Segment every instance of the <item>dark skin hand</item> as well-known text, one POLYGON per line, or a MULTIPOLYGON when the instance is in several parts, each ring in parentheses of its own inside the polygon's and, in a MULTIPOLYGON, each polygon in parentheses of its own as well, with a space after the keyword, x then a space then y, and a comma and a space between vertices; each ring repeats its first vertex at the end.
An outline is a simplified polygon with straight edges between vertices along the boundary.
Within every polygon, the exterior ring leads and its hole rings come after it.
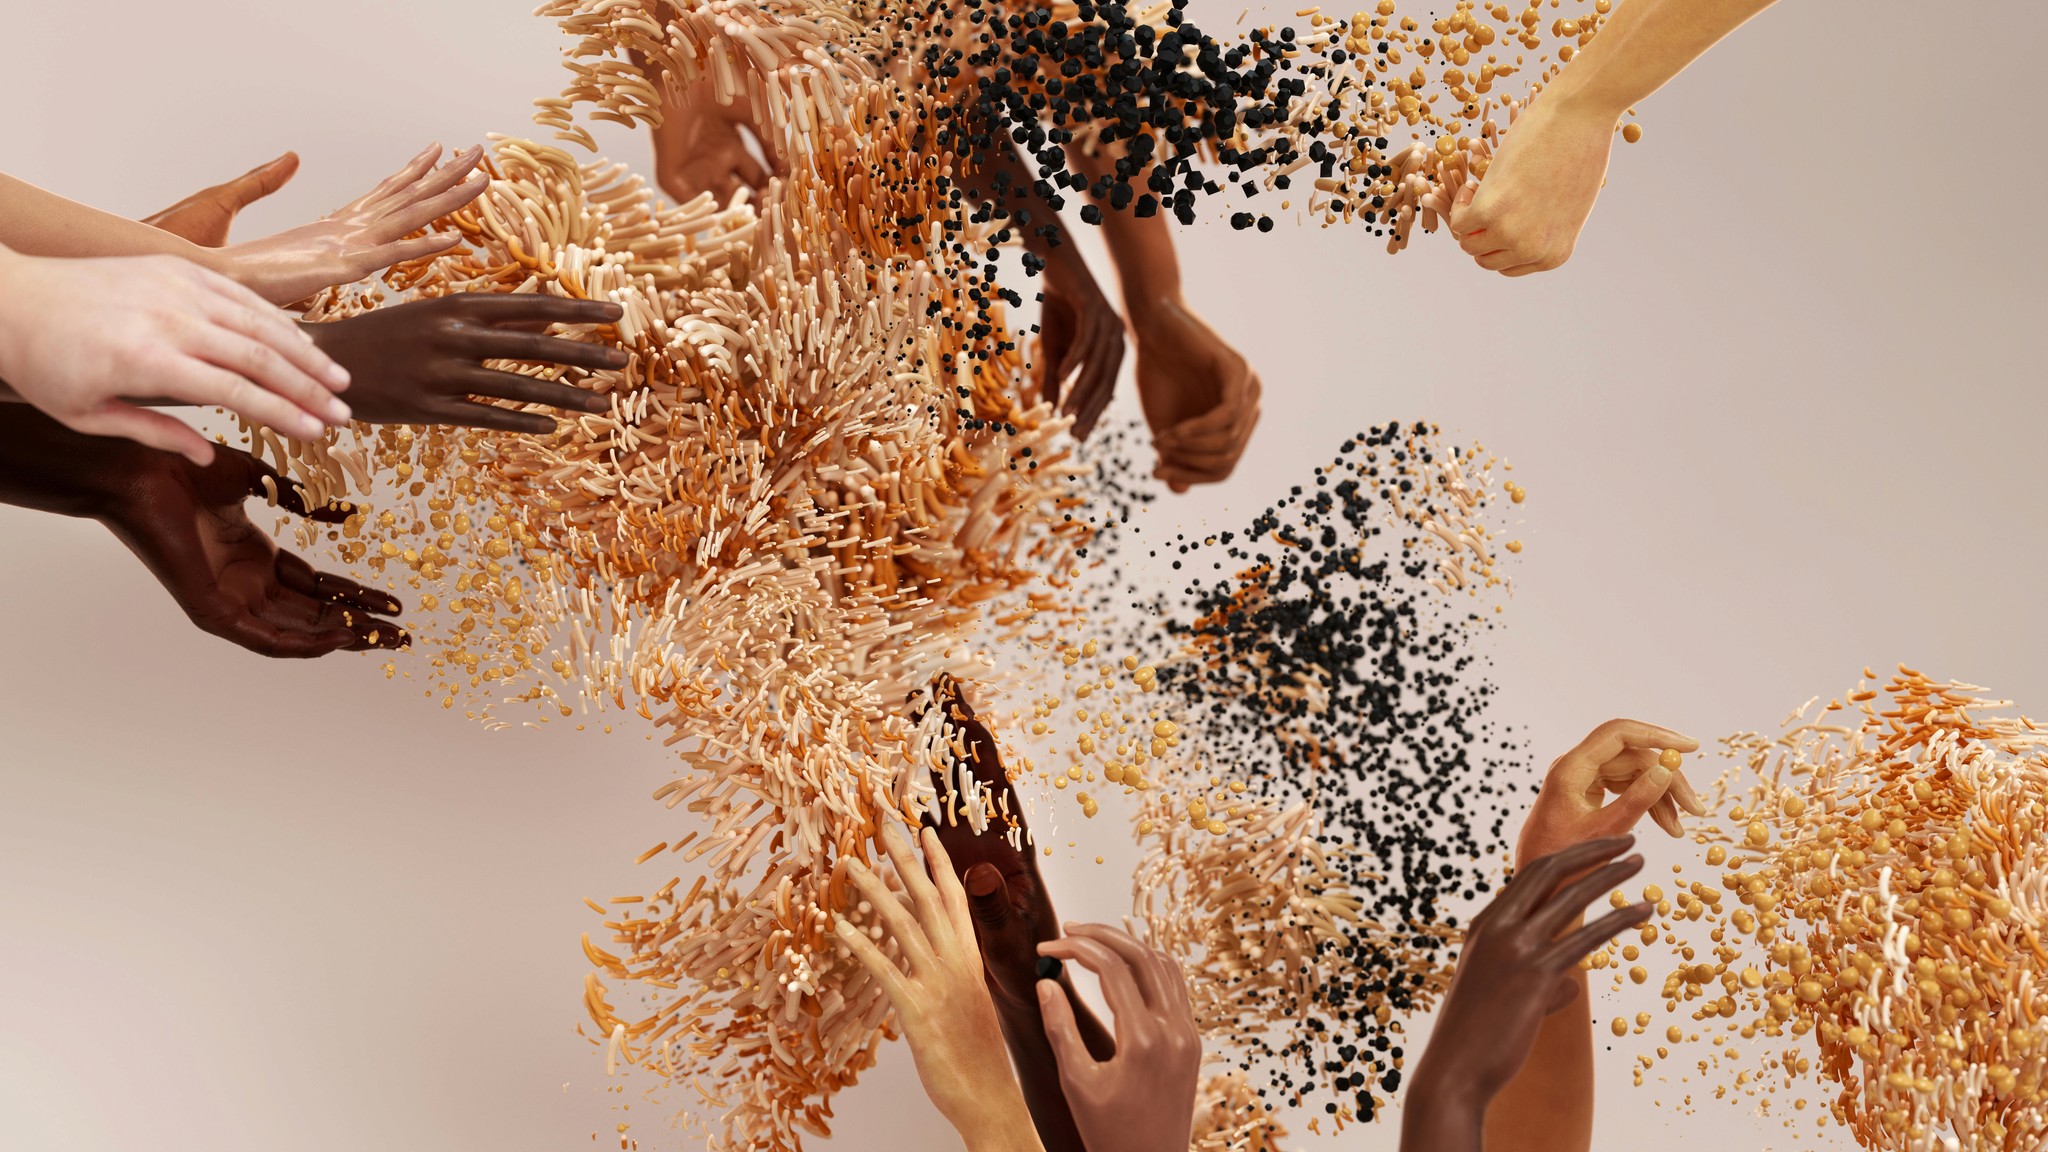
POLYGON ((588 371, 624 368, 629 356, 618 348, 546 336, 536 329, 553 324, 594 325, 614 323, 623 313, 618 304, 539 295, 475 293, 413 301, 343 320, 301 326, 327 355, 349 370, 352 381, 348 397, 355 420, 370 423, 468 426, 531 434, 551 434, 557 422, 549 415, 499 407, 471 397, 550 406, 574 412, 596 413, 610 410, 610 397, 571 385, 483 367, 486 359, 558 364, 588 371))
POLYGON ((208 467, 125 440, 77 434, 25 404, 0 407, 0 502, 96 520, 107 526, 147 567, 197 627, 251 651, 278 658, 310 658, 342 650, 397 649, 410 641, 393 617, 402 609, 397 599, 344 578, 316 571, 298 556, 282 552, 243 510, 247 499, 268 496, 264 481, 268 477, 283 509, 322 523, 338 523, 354 510, 345 504, 309 510, 295 487, 249 454, 221 445, 208 467))
POLYGON ((1529 863, 1472 922, 1455 979, 1418 1066, 1403 1110, 1402 1152, 1482 1152, 1486 1107, 1527 1060, 1544 1018, 1573 1002, 1578 987, 1571 977, 1579 961, 1615 936, 1650 919, 1655 905, 1643 902, 1623 907, 1584 927, 1572 928, 1587 906, 1642 869, 1642 856, 1613 859, 1635 843, 1632 836, 1586 841, 1529 863))
MULTIPOLYGON (((1028 839, 1021 851, 1010 846, 1004 816, 994 815, 979 835, 961 814, 941 811, 926 820, 937 833, 966 892, 989 989, 1027 1105, 1046 1152, 1087 1152, 1062 1090, 1058 1060, 1046 1032, 1037 985, 1041 976, 1039 945, 1060 939, 1060 925, 1028 839)), ((999 795, 1007 796, 1007 810, 1021 828, 1022 806, 1010 788, 993 737, 978 720, 949 677, 932 686, 938 705, 947 711, 949 732, 968 754, 961 770, 970 773, 994 805, 999 795)), ((1070 978, 1062 971, 1055 977, 1074 1007, 1074 1032, 1097 1061, 1106 1061, 1116 1053, 1112 1035, 1074 993, 1070 978)), ((953 795, 952 785, 934 773, 941 802, 953 795)))

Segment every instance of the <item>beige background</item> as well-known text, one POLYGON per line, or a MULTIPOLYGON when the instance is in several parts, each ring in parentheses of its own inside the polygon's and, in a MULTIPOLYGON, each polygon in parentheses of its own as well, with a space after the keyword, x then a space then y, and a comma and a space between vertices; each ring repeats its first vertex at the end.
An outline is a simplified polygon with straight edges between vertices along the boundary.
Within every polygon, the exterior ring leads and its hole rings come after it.
MULTIPOLYGON (((2043 165, 2025 56, 2002 48, 2041 42, 2048 20, 2034 0, 1783 4, 1644 107, 1645 142, 1620 149, 1608 192, 1569 267, 1514 283, 1477 272, 1439 237, 1394 260, 1358 233, 1290 226, 1263 237, 1208 223, 1183 235, 1190 297, 1262 369, 1267 419, 1234 482, 1161 508, 1155 520, 1233 527, 1355 429, 1390 418, 1430 417, 1502 452, 1528 489, 1518 592, 1495 651, 1505 717, 1527 728, 1541 763, 1606 716, 1632 714, 1707 735, 1772 724, 1791 706, 1897 660, 1992 686, 2048 715, 2039 590, 2048 472, 2042 465, 2043 165)), ((0 1147, 107 1152, 610 1148, 620 1119, 656 1148, 663 1109, 605 1089, 601 1063, 574 1037, 587 913, 578 900, 640 886, 631 857, 677 828, 647 797, 668 764, 641 733, 484 733, 358 657, 272 665, 196 633, 98 526, 0 511, 0 989, 0 1147)), ((465 145, 488 131, 525 132, 528 101, 560 87, 557 33, 518 0, 212 0, 5 4, 0 21, 0 162, 10 173, 135 216, 291 147, 307 160, 296 185, 246 217, 245 237, 308 219, 354 196, 430 139, 465 145)), ((1783 1131, 1724 1104, 1681 1118, 1630 1087, 1621 1053, 1605 1058, 1599 1147, 1785 1148, 1783 1131)), ((841 1106, 840 1149, 950 1146, 900 1047, 841 1106)), ((1098 825, 1104 869, 1060 859, 1052 879, 1069 916, 1116 917, 1130 853, 1098 825)), ((1391 1149, 1396 1129, 1383 1123, 1342 1146, 1391 1149)), ((644 164, 644 144, 613 131, 610 154, 644 164)), ((1195 14, 1227 25, 1234 3, 1195 0, 1195 14)))

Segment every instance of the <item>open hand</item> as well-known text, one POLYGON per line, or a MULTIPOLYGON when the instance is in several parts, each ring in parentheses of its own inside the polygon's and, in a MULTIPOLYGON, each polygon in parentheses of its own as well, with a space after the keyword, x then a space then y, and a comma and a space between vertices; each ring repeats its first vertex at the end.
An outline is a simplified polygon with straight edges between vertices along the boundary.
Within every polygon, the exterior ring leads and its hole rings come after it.
POLYGON ((144 222, 202 247, 219 248, 227 244, 232 225, 240 210, 281 188, 298 171, 299 159, 295 153, 287 153, 230 181, 204 189, 147 218, 144 222))
POLYGON ((895 944, 899 959, 886 955, 859 927, 842 918, 834 924, 839 939, 886 991, 911 1049, 921 1081, 933 1103, 973 1149, 1038 1148, 1018 1085, 1011 1075, 997 1014, 984 983, 967 901, 937 834, 926 828, 920 836, 931 873, 915 858, 901 829, 892 823, 883 832, 884 847, 907 894, 908 909, 876 874, 855 860, 846 862, 847 873, 895 944))
POLYGON ((1041 980, 1037 986, 1046 1032, 1056 1056, 1064 1095, 1085 1144, 1095 1152, 1186 1152, 1191 1134, 1203 1050, 1181 968, 1170 956, 1145 946, 1122 931, 1100 924, 1070 924, 1064 937, 1039 945, 1039 954, 1078 963, 1097 975, 1114 1020, 1115 1055, 1097 1062, 1080 1036, 1067 990, 1057 980, 1041 980))
POLYGON ((1588 839, 1627 834, 1646 813, 1674 838, 1684 834, 1678 811, 1704 816, 1705 810, 1682 770, 1663 764, 1664 757, 1697 751, 1698 741, 1671 730, 1633 720, 1617 719, 1604 723, 1553 763, 1521 832, 1515 849, 1517 862, 1526 862, 1588 839), (1609 792, 1620 794, 1612 803, 1604 803, 1609 792))
POLYGON ((620 369, 629 361, 626 352, 609 346, 552 337, 521 327, 610 324, 623 314, 618 304, 541 295, 474 293, 413 301, 348 319, 302 326, 325 352, 347 368, 355 382, 349 395, 355 418, 363 422, 470 426, 533 434, 552 433, 557 422, 547 415, 474 401, 473 396, 591 413, 608 411, 609 396, 565 383, 484 367, 484 360, 509 360, 559 364, 589 371, 620 369))
POLYGON ((772 174, 787 175, 786 163, 766 138, 754 135, 769 163, 765 167, 747 147, 745 135, 752 129, 752 113, 745 98, 737 95, 731 104, 720 104, 708 74, 689 89, 682 100, 665 103, 662 125, 654 130, 656 182, 679 205, 709 191, 720 204, 728 204, 742 187, 761 194, 772 174))
POLYGON ((347 505, 308 510, 296 486, 247 453, 223 446, 209 465, 200 468, 177 456, 140 451, 110 479, 110 495, 96 515, 141 560, 198 628, 264 656, 307 659, 339 650, 404 648, 410 639, 393 617, 402 607, 393 597, 337 576, 318 572, 297 556, 279 551, 268 534, 250 522, 243 505, 250 497, 271 499, 290 512, 322 523, 338 523, 353 511, 347 505))
POLYGON ((362 197, 318 221, 262 239, 224 248, 222 270, 275 304, 290 304, 331 286, 352 283, 393 264, 447 250, 461 239, 455 233, 406 238, 477 197, 489 183, 485 177, 473 173, 483 154, 480 146, 455 154, 447 165, 434 168, 442 150, 437 143, 418 154, 405 167, 362 197))
POLYGON ((239 284, 175 256, 63 259, 26 256, 0 250, 0 367, 0 375, 21 397, 75 432, 124 437, 205 465, 215 457, 215 447, 192 427, 168 415, 146 411, 126 401, 147 397, 198 406, 218 406, 305 440, 347 421, 351 409, 333 394, 349 386, 349 374, 299 332, 289 317, 239 284))

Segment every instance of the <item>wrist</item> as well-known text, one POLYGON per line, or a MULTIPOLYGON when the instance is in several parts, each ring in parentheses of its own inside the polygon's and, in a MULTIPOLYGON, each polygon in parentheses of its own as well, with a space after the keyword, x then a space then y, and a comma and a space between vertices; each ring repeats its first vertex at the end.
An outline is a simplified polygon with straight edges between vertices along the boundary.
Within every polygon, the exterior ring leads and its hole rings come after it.
POLYGON ((1009 1084, 999 1097, 975 1108, 971 1114, 951 1121, 969 1152, 1043 1152, 1033 1122, 1015 1085, 1009 1084))
POLYGON ((1566 68, 1544 88, 1537 103, 1563 119, 1589 124, 1603 124, 1611 128, 1635 101, 1610 90, 1611 86, 1603 84, 1598 74, 1597 60, 1589 61, 1582 55, 1579 61, 1566 68))

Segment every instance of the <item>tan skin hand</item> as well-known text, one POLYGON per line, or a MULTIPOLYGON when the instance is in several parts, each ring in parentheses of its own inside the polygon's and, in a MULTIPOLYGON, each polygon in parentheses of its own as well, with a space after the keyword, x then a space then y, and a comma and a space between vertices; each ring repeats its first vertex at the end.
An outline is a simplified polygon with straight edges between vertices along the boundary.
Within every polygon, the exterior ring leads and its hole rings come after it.
POLYGON ((1233 472, 1259 422, 1262 387, 1245 359, 1220 338, 1177 298, 1148 307, 1134 325, 1137 347, 1136 377, 1140 403, 1159 457, 1153 474, 1177 493, 1186 492, 1192 485, 1222 482, 1233 472))
POLYGON ((771 175, 786 175, 788 169, 768 139, 752 130, 752 112, 745 97, 736 95, 731 104, 719 104, 713 82, 708 75, 686 90, 680 99, 665 100, 662 124, 654 130, 656 182, 679 205, 708 192, 721 204, 727 204, 744 187, 757 195, 765 190, 771 175), (747 149, 746 136, 752 135, 770 162, 766 167, 747 149))
POLYGON ((296 153, 289 152, 230 181, 204 189, 147 218, 143 222, 203 247, 219 248, 227 245, 233 223, 241 210, 282 188, 297 171, 300 161, 296 153))
POLYGON ((839 940, 886 992, 914 1058, 920 1080, 932 1102, 960 1134, 971 1152, 1042 1152, 1006 1058, 1000 1025, 984 979, 967 899, 936 832, 923 829, 920 840, 931 871, 916 859, 901 828, 890 824, 883 833, 884 848, 906 893, 901 899, 874 872, 855 860, 845 862, 845 871, 895 943, 899 957, 891 957, 857 927, 843 918, 834 923, 839 940))
MULTIPOLYGON (((1705 810, 1681 770, 1664 766, 1665 756, 1696 751, 1698 742, 1671 729, 1620 718, 1602 724, 1553 764, 1517 840, 1517 867, 1597 839, 1626 835, 1647 814, 1671 836, 1681 836, 1680 809, 1700 816, 1705 810)), ((1532 1057, 1494 1099, 1486 1120, 1488 1152, 1583 1152, 1591 1146, 1593 1119, 1592 1021, 1585 974, 1575 969, 1567 974, 1573 993, 1541 1025, 1532 1057)))
MULTIPOLYGON (((1579 927, 1585 907, 1640 870, 1643 860, 1637 854, 1613 861, 1634 842, 1627 836, 1589 841, 1529 863, 1474 920, 1467 933, 1457 974, 1411 1082, 1402 1118, 1402 1152, 1493 1152, 1502 1147, 1487 1109, 1504 1087, 1543 1059, 1540 1030, 1574 999, 1583 998, 1578 961, 1612 937, 1647 920, 1655 909, 1643 903, 1613 911, 1591 925, 1579 927)), ((1541 1147, 1560 1126, 1560 1116, 1537 1108, 1521 1119, 1531 1131, 1526 1143, 1541 1147)))
POLYGON ((1058 1061, 1062 1089, 1087 1148, 1117 1152, 1186 1152, 1190 1138, 1203 1051, 1182 970, 1172 958, 1105 924, 1068 924, 1066 937, 1040 944, 1039 954, 1078 964, 1097 975, 1114 1019, 1115 1055, 1098 1062, 1079 1033, 1067 989, 1055 980, 1041 980, 1037 987, 1046 1032, 1058 1061))

